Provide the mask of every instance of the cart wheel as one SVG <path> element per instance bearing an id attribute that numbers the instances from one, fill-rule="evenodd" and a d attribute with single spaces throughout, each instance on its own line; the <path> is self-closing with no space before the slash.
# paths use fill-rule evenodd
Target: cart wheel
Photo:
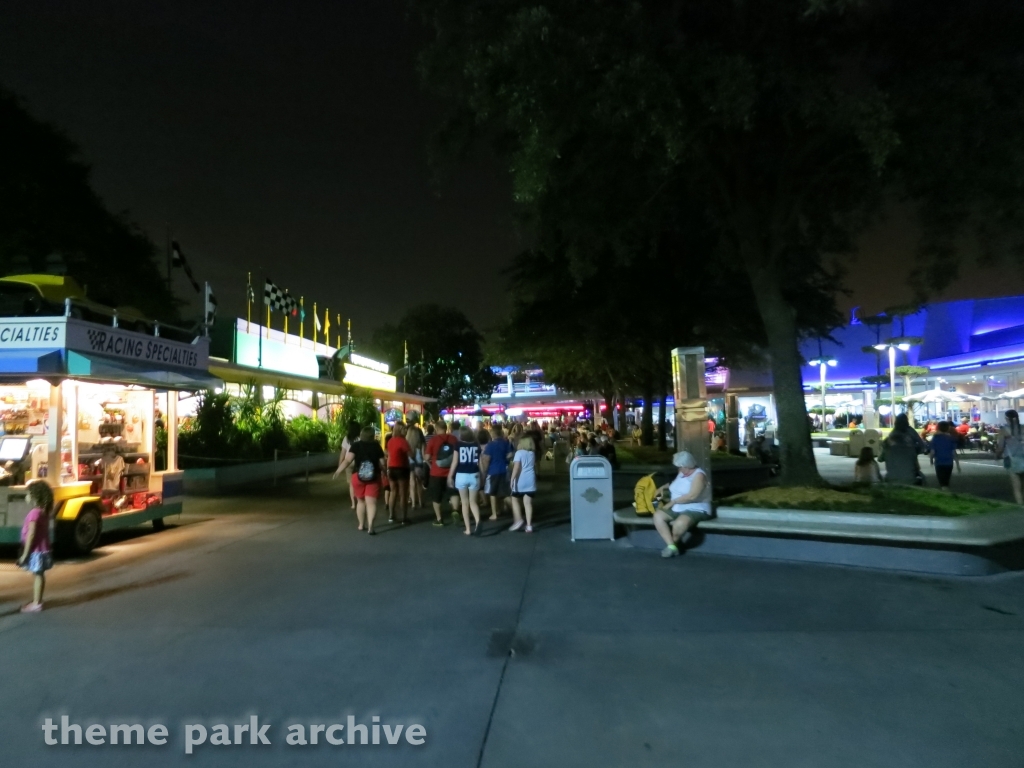
<path id="1" fill-rule="evenodd" d="M 160 531 L 164 530 L 166 526 L 165 522 L 163 518 L 156 518 L 152 520 L 152 524 L 155 531 Z"/>
<path id="2" fill-rule="evenodd" d="M 59 546 L 62 551 L 74 555 L 82 555 L 87 554 L 98 545 L 102 530 L 102 523 L 100 513 L 93 507 L 89 506 L 82 509 L 76 519 L 72 522 L 60 522 L 57 532 Z"/>

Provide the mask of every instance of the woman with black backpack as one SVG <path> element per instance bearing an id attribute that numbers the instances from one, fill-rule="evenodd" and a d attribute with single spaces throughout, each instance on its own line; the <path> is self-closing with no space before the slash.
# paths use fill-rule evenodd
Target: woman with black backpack
<path id="1" fill-rule="evenodd" d="M 375 433 L 373 427 L 364 427 L 359 434 L 359 440 L 352 444 L 338 468 L 338 472 L 343 471 L 347 466 L 352 465 L 351 485 L 357 504 L 356 509 L 358 522 L 357 531 L 367 530 L 369 535 L 376 534 L 373 528 L 377 500 L 381 493 L 383 474 L 386 470 L 385 463 L 385 453 L 375 438 Z"/>

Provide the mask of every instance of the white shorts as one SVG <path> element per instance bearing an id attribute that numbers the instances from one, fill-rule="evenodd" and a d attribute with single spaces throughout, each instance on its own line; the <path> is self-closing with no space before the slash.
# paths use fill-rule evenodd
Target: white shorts
<path id="1" fill-rule="evenodd" d="M 479 490 L 480 485 L 478 473 L 459 473 L 457 472 L 455 476 L 455 488 L 460 489 L 465 489 L 474 491 Z"/>

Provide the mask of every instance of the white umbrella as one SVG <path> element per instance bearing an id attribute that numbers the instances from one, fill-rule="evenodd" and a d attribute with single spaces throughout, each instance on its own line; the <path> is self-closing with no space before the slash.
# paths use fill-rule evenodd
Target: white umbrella
<path id="1" fill-rule="evenodd" d="M 987 396 L 986 399 L 996 400 L 1003 399 L 1016 399 L 1024 397 L 1024 388 L 997 394 L 992 394 Z"/>
<path id="2" fill-rule="evenodd" d="M 924 392 L 910 395 L 904 398 L 904 402 L 910 402 L 933 403 L 953 401 L 960 402 L 969 397 L 959 393 L 951 392 L 946 392 L 939 389 L 933 389 Z"/>

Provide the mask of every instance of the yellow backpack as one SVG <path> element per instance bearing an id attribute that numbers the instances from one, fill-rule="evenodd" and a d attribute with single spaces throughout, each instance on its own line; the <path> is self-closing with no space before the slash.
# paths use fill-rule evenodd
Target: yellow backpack
<path id="1" fill-rule="evenodd" d="M 657 487 L 653 478 L 653 474 L 649 474 L 639 480 L 634 489 L 634 505 L 637 515 L 652 515 L 655 510 L 654 502 L 657 494 Z"/>

